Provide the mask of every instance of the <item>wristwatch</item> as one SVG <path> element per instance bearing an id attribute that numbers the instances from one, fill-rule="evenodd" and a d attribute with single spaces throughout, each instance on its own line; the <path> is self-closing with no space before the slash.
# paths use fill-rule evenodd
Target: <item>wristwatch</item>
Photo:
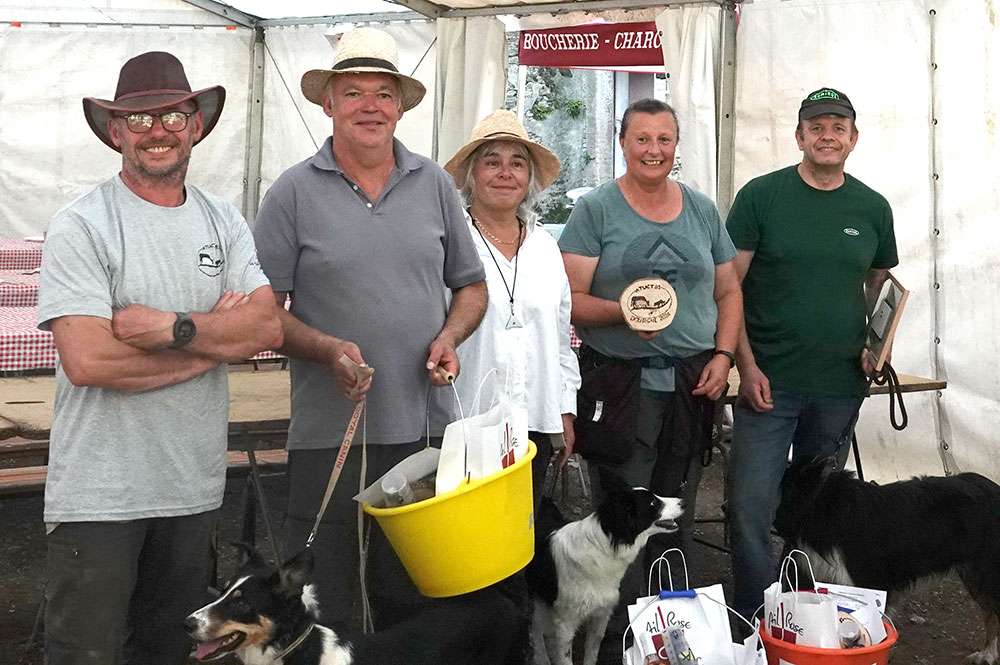
<path id="1" fill-rule="evenodd" d="M 185 312 L 176 312 L 176 319 L 173 325 L 173 341 L 170 346 L 170 348 L 178 349 L 186 345 L 192 341 L 197 332 L 196 326 L 189 313 Z"/>
<path id="2" fill-rule="evenodd" d="M 730 360 L 730 367 L 735 366 L 736 362 L 736 358 L 734 353 L 730 351 L 721 349 L 715 349 L 713 355 L 722 355 L 726 357 Z"/>

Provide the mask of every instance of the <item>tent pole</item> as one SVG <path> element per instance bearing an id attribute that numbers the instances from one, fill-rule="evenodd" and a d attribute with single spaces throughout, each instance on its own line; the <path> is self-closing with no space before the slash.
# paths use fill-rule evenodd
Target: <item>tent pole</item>
<path id="1" fill-rule="evenodd" d="M 258 26 L 254 30 L 254 38 L 251 49 L 247 111 L 247 130 L 243 185 L 242 213 L 252 229 L 258 209 L 260 196 L 263 123 L 264 73 L 264 29 Z"/>
<path id="2" fill-rule="evenodd" d="M 249 28 L 253 28 L 260 18 L 240 11 L 224 3 L 213 0 L 183 0 L 188 4 L 198 7 L 208 12 L 225 18 L 239 25 Z"/>
<path id="3" fill-rule="evenodd" d="M 727 2 L 722 8 L 720 44 L 720 61 L 717 128 L 718 132 L 717 183 L 716 201 L 721 217 L 725 220 L 734 197 L 735 109 L 736 58 L 736 46 L 737 26 L 735 5 Z"/>

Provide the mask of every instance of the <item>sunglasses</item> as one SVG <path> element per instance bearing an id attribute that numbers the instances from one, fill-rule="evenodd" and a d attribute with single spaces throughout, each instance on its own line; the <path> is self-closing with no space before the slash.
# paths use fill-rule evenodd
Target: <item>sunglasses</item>
<path id="1" fill-rule="evenodd" d="M 146 133 L 152 128 L 155 118 L 159 118 L 162 126 L 165 130 L 176 133 L 182 131 L 186 128 L 189 118 L 194 112 L 189 113 L 180 111 L 170 111 L 160 114 L 156 114 L 145 112 L 139 112 L 118 116 L 124 119 L 129 130 L 135 133 Z"/>

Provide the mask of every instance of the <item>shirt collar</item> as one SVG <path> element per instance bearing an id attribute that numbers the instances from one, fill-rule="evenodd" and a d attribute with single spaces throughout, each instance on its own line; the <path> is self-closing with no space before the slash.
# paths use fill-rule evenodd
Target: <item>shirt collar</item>
<path id="1" fill-rule="evenodd" d="M 419 157 L 407 149 L 398 138 L 393 137 L 393 146 L 396 168 L 405 173 L 419 169 L 422 165 Z M 322 170 L 343 173 L 337 162 L 332 149 L 332 136 L 328 136 L 323 144 L 310 161 L 311 165 Z"/>

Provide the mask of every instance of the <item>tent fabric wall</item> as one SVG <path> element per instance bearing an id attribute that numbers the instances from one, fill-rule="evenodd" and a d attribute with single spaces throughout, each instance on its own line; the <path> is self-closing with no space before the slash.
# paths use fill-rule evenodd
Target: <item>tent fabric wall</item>
<path id="1" fill-rule="evenodd" d="M 351 29 L 349 24 L 333 25 L 309 25 L 272 27 L 265 30 L 265 68 L 263 138 L 261 165 L 261 192 L 262 196 L 278 176 L 289 167 L 311 156 L 332 132 L 332 124 L 320 106 L 311 103 L 302 96 L 299 80 L 307 70 L 328 68 L 333 64 L 334 52 L 326 36 L 327 31 Z M 399 50 L 401 72 L 415 77 L 426 86 L 428 93 L 418 106 L 405 113 L 397 126 L 396 135 L 411 151 L 430 156 L 432 149 L 436 51 L 434 22 L 415 21 L 376 26 L 395 37 Z"/>
<path id="2" fill-rule="evenodd" d="M 81 101 L 84 96 L 113 98 L 120 68 L 127 59 L 150 50 L 167 50 L 179 57 L 194 88 L 222 83 L 227 89 L 227 102 L 219 123 L 211 135 L 194 149 L 188 179 L 239 206 L 243 187 L 243 158 L 246 144 L 247 75 L 252 34 L 249 30 L 199 29 L 188 27 L 155 28 L 106 26 L 86 27 L 26 24 L 19 28 L 0 25 L 0 191 L 8 193 L 0 198 L 0 237 L 20 237 L 42 234 L 56 211 L 120 169 L 121 157 L 98 140 L 84 120 Z"/>
<path id="3" fill-rule="evenodd" d="M 436 102 L 438 106 L 437 117 L 443 121 L 438 123 L 436 159 L 443 164 L 466 142 L 477 122 L 493 111 L 503 107 L 506 81 L 506 42 L 504 25 L 493 17 L 459 19 L 441 19 L 437 21 L 438 31 L 437 89 Z"/>
<path id="4" fill-rule="evenodd" d="M 906 394 L 910 426 L 899 434 L 889 426 L 886 397 L 871 397 L 863 407 L 858 432 L 866 474 L 879 480 L 971 469 L 1000 480 L 1000 463 L 992 452 L 991 430 L 998 423 L 1000 378 L 983 359 L 994 359 L 1000 346 L 992 333 L 999 319 L 998 268 L 990 253 L 997 243 L 996 224 L 991 218 L 998 205 L 998 189 L 985 166 L 996 163 L 998 145 L 994 129 L 998 99 L 995 77 L 997 29 L 987 15 L 987 2 L 976 2 L 979 12 L 960 0 L 804 1 L 759 0 L 744 6 L 738 34 L 735 168 L 737 189 L 753 177 L 801 160 L 793 136 L 799 102 L 809 91 L 828 85 L 848 93 L 858 111 L 859 141 L 846 170 L 886 196 L 893 208 L 900 263 L 893 273 L 912 292 L 894 348 L 893 364 L 899 372 L 946 378 L 950 387 L 941 393 Z M 932 74 L 932 28 L 937 51 L 947 66 Z M 931 99 L 938 99 L 940 123 L 935 137 Z M 940 179 L 935 199 L 934 160 Z M 935 210 L 941 236 L 934 235 Z"/>
<path id="5" fill-rule="evenodd" d="M 721 8 L 717 5 L 670 7 L 657 16 L 656 25 L 660 33 L 665 68 L 670 77 L 671 103 L 677 113 L 680 132 L 679 152 L 682 158 L 682 181 L 715 200 L 717 192 L 717 103 L 716 99 L 720 36 Z"/>

